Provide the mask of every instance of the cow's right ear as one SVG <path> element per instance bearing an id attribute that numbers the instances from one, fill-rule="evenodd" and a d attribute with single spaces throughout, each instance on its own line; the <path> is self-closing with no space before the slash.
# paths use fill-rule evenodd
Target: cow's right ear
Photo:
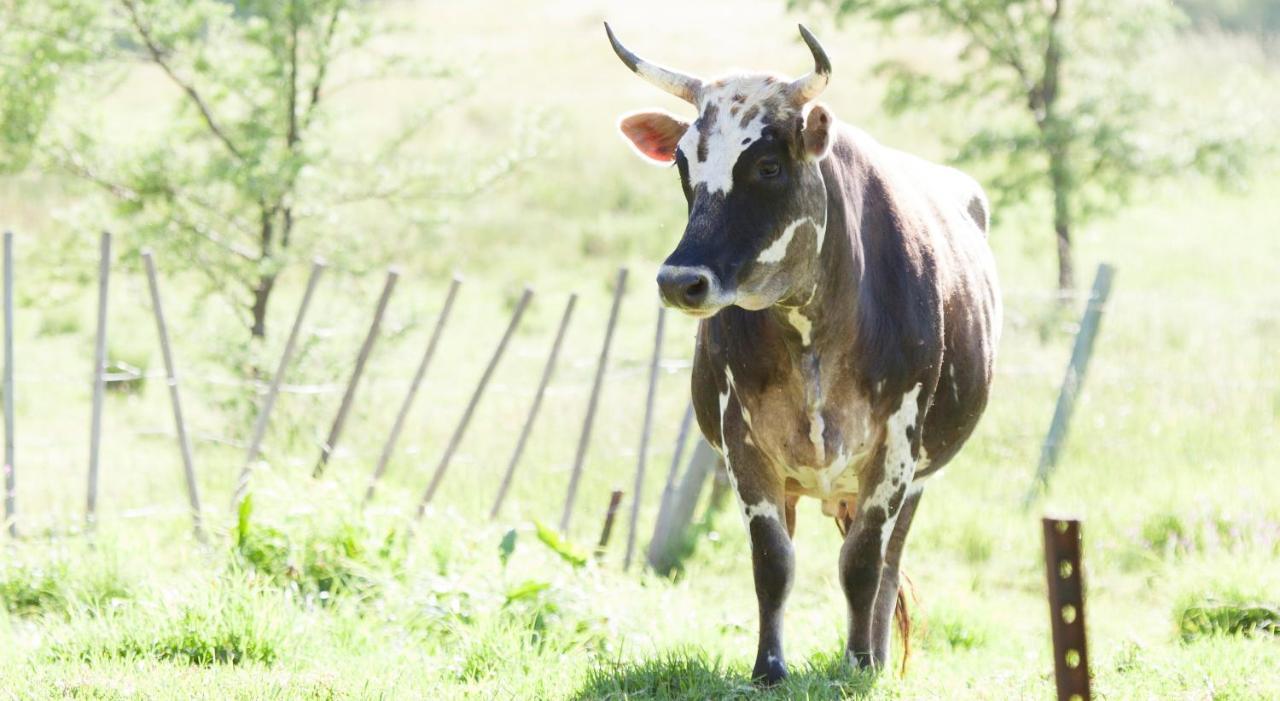
<path id="1" fill-rule="evenodd" d="M 626 115 L 619 121 L 619 129 L 641 156 L 658 163 L 669 163 L 674 160 L 677 144 L 690 125 L 667 112 L 659 111 L 644 111 Z"/>

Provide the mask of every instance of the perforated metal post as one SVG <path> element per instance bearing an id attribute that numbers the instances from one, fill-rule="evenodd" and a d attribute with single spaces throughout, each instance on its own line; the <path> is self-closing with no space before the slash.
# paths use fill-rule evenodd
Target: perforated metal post
<path id="1" fill-rule="evenodd" d="M 1081 563 L 1081 540 L 1080 521 L 1072 519 L 1059 519 L 1046 517 L 1042 519 L 1045 547 L 1048 594 L 1053 643 L 1056 686 L 1058 701 L 1090 701 L 1091 697 L 1086 637 L 1083 574 Z"/>

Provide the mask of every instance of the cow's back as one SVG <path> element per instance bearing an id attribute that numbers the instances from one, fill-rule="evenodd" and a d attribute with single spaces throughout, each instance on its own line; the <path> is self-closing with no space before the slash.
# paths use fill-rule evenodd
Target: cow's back
<path id="1" fill-rule="evenodd" d="M 947 464 L 972 432 L 987 402 L 1002 321 L 1002 308 L 994 259 L 986 236 L 989 219 L 988 201 L 979 183 L 962 171 L 881 145 L 880 156 L 885 173 L 916 226 L 909 227 L 925 238 L 933 255 L 943 320 L 942 337 L 944 348 L 942 363 L 923 433 L 927 463 L 922 464 L 916 475 L 923 476 Z"/>

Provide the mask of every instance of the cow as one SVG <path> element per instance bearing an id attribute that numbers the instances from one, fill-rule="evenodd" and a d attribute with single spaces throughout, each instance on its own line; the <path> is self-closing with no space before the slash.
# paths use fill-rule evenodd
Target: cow
<path id="1" fill-rule="evenodd" d="M 636 75 L 695 106 L 695 121 L 652 109 L 623 115 L 618 128 L 641 156 L 659 164 L 675 163 L 689 210 L 683 236 L 657 272 L 657 287 L 663 303 L 698 319 L 690 393 L 702 435 L 720 452 L 749 537 L 759 618 L 758 644 L 752 679 L 770 685 L 784 678 L 783 607 L 793 582 L 796 505 L 799 496 L 815 497 L 843 534 L 838 573 L 847 602 L 847 641 L 844 658 L 850 668 L 881 670 L 888 660 L 892 621 L 910 633 L 899 577 L 904 544 L 928 477 L 945 467 L 971 435 L 988 401 L 1002 312 L 994 260 L 987 241 L 989 205 L 981 187 L 966 174 L 879 144 L 869 134 L 837 120 L 829 107 L 814 101 L 829 83 L 832 65 L 820 43 L 802 24 L 798 29 L 814 60 L 814 70 L 795 80 L 756 72 L 707 81 L 646 61 L 624 47 L 606 22 L 605 30 L 615 53 Z"/>

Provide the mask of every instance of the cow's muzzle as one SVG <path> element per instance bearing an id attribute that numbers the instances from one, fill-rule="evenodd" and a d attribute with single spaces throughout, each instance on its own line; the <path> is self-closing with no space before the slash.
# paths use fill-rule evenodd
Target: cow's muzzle
<path id="1" fill-rule="evenodd" d="M 718 277 L 706 266 L 685 266 L 663 265 L 656 276 L 661 298 L 664 304 L 694 316 L 701 317 L 709 316 L 731 303 Z"/>

